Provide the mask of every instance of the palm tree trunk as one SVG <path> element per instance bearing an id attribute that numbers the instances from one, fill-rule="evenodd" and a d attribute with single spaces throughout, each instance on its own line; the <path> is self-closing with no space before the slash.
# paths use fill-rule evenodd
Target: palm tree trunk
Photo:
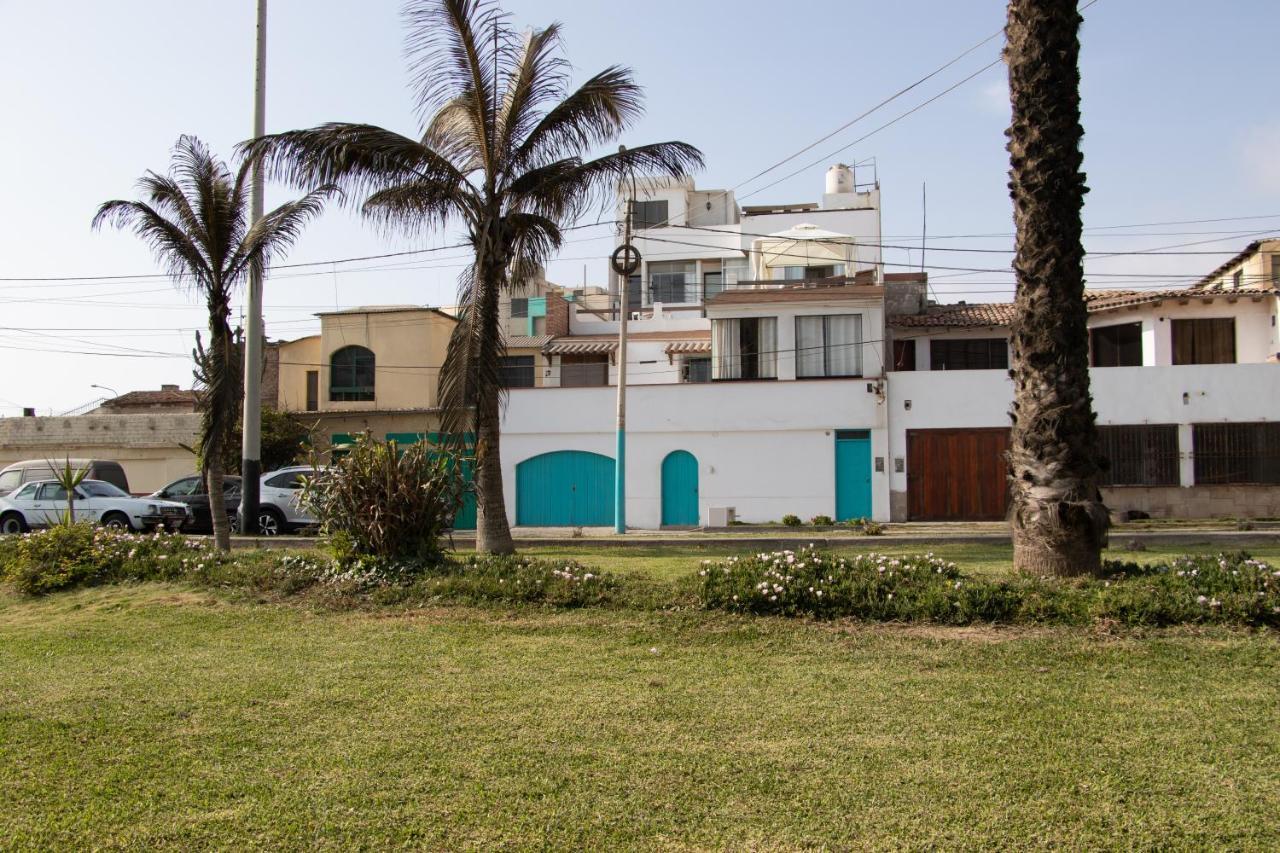
<path id="1" fill-rule="evenodd" d="M 1082 167 L 1078 56 L 1079 52 L 1077 0 L 1010 0 L 1008 11 L 1006 58 L 1012 102 L 1012 124 L 1007 134 L 1017 239 L 1014 265 L 1017 287 L 1011 345 L 1014 392 L 1009 467 L 1014 565 L 1020 571 L 1037 574 L 1074 575 L 1098 573 L 1109 520 L 1099 492 L 1099 445 L 1089 386 L 1087 315 L 1083 299 L 1084 288 L 1081 208 L 1086 187 Z"/>
<path id="2" fill-rule="evenodd" d="M 222 445 L 220 438 L 214 440 L 206 462 L 206 484 L 208 489 L 211 523 L 215 546 L 219 551 L 230 552 L 230 531 L 225 502 L 223 461 L 221 457 Z"/>
<path id="3" fill-rule="evenodd" d="M 506 512 L 499 443 L 500 420 L 499 401 L 496 394 L 487 394 L 488 399 L 478 407 L 476 423 L 477 427 L 476 460 L 477 524 L 476 551 L 482 553 L 505 554 L 513 553 L 515 549 Z"/>

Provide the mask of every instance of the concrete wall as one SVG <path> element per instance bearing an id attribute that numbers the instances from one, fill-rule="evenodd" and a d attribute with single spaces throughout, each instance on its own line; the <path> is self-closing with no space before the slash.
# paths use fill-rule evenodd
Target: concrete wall
<path id="1" fill-rule="evenodd" d="M 437 399 L 438 374 L 455 321 L 433 310 L 374 313 L 347 313 L 323 315 L 320 351 L 320 407 L 321 411 L 358 411 L 371 409 L 391 410 L 435 407 Z M 375 353 L 375 406 L 367 401 L 329 401 L 330 374 L 327 365 L 334 351 L 349 345 L 360 345 Z"/>
<path id="2" fill-rule="evenodd" d="M 308 371 L 316 371 L 322 373 L 327 370 L 322 360 L 321 349 L 321 336 L 314 335 L 291 341 L 281 342 L 278 348 L 279 367 L 278 393 L 276 406 L 280 411 L 301 412 L 306 411 L 306 375 Z"/>
<path id="3" fill-rule="evenodd" d="M 174 479 L 195 472 L 195 455 L 181 446 L 194 447 L 198 439 L 199 415 L 191 413 L 172 414 L 87 415 L 72 417 L 10 418 L 0 419 L 0 468 L 25 459 L 89 458 L 119 461 L 124 468 L 133 493 L 149 493 Z"/>
<path id="4" fill-rule="evenodd" d="M 1154 488 L 1145 497 L 1125 486 L 1114 491 L 1126 495 L 1122 508 L 1194 517 L 1221 515 L 1272 515 L 1270 511 L 1247 511 L 1248 495 L 1258 496 L 1273 487 L 1239 486 L 1206 488 L 1194 486 L 1194 459 L 1192 455 L 1192 423 L 1280 421 L 1280 367 L 1270 364 L 1242 364 L 1118 368 L 1095 368 L 1090 372 L 1094 405 L 1099 425 L 1178 424 L 1182 457 L 1177 498 Z M 888 375 L 889 454 L 895 519 L 904 517 L 907 482 L 906 431 L 912 429 L 980 427 L 1008 427 L 1008 413 L 1012 398 L 1012 383 L 1004 370 L 895 372 Z M 1225 493 L 1247 496 L 1236 502 L 1234 512 L 1223 512 Z M 900 459 L 904 470 L 896 470 Z"/>
<path id="5" fill-rule="evenodd" d="M 870 429 L 873 459 L 886 456 L 885 407 L 862 379 L 785 382 L 748 382 L 629 387 L 628 391 L 627 511 L 629 527 L 657 528 L 661 520 L 661 462 L 669 452 L 683 448 L 698 458 L 701 523 L 707 523 L 710 506 L 735 506 L 739 518 L 750 521 L 778 520 L 788 512 L 806 519 L 818 514 L 835 515 L 835 429 Z M 615 457 L 616 388 L 512 390 L 504 420 L 502 449 L 505 495 L 509 519 L 516 521 L 515 468 L 523 460 L 553 450 L 583 450 Z M 887 521 L 889 512 L 887 473 L 872 473 L 873 517 Z"/>

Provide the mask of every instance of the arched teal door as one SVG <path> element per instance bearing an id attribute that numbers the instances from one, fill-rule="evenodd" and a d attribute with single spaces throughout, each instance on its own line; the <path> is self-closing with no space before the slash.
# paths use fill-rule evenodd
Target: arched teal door
<path id="1" fill-rule="evenodd" d="M 676 450 L 667 455 L 662 463 L 662 526 L 696 526 L 699 522 L 698 480 L 698 467 L 696 458 L 686 450 Z"/>
<path id="2" fill-rule="evenodd" d="M 614 522 L 614 459 L 590 452 L 566 450 L 542 454 L 523 461 L 516 466 L 516 524 L 524 526 L 609 526 Z"/>

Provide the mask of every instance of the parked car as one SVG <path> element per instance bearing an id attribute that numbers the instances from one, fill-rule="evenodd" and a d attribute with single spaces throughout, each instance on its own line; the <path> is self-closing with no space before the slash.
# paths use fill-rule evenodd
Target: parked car
<path id="1" fill-rule="evenodd" d="M 51 458 L 18 461 L 0 470 L 0 498 L 13 492 L 24 483 L 53 478 L 68 461 L 75 470 L 87 469 L 86 479 L 109 482 L 128 494 L 129 488 L 128 481 L 123 468 L 118 462 L 106 460 L 84 459 L 62 459 Z"/>
<path id="2" fill-rule="evenodd" d="M 183 530 L 190 533 L 212 533 L 212 528 L 209 497 L 203 475 L 194 474 L 171 482 L 150 495 L 150 498 L 180 502 L 186 505 L 191 513 L 191 518 Z M 238 516 L 241 493 L 240 488 L 241 480 L 239 476 L 229 475 L 224 478 L 224 497 L 227 512 L 233 531 L 239 527 Z"/>
<path id="3" fill-rule="evenodd" d="M 86 479 L 76 488 L 74 505 L 75 521 L 88 520 L 106 527 L 129 531 L 142 531 L 158 527 L 179 530 L 191 516 L 186 505 L 177 502 L 133 497 L 110 482 Z M 0 498 L 0 532 L 8 534 L 25 532 L 31 528 L 46 527 L 61 522 L 67 510 L 67 491 L 55 480 L 27 482 L 5 498 Z"/>
<path id="4" fill-rule="evenodd" d="M 304 527 L 314 526 L 319 522 L 308 510 L 302 507 L 299 501 L 301 485 L 303 477 L 313 477 L 321 472 L 309 466 L 290 466 L 263 475 L 260 484 L 260 515 L 259 528 L 264 536 L 292 532 Z"/>

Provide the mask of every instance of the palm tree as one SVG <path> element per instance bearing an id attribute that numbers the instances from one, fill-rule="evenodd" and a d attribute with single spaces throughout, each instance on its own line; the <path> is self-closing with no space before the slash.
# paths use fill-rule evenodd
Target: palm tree
<path id="1" fill-rule="evenodd" d="M 406 7 L 407 47 L 415 105 L 424 127 L 419 138 L 364 124 L 337 123 L 265 137 L 245 144 L 250 156 L 262 156 L 270 172 L 301 187 L 333 182 L 363 200 L 362 212 L 378 224 L 415 234 L 460 223 L 474 252 L 474 261 L 459 279 L 459 321 L 450 341 L 439 384 L 444 430 L 453 437 L 475 434 L 478 551 L 505 553 L 514 550 L 504 503 L 499 443 L 502 384 L 500 366 L 505 344 L 498 320 L 499 294 L 524 284 L 561 245 L 564 225 L 609 195 L 623 175 L 682 176 L 702 164 L 700 151 L 682 142 L 650 143 L 587 160 L 590 150 L 614 141 L 642 115 L 642 94 L 628 69 L 610 66 L 569 91 L 570 64 L 560 55 L 561 27 L 557 24 L 518 35 L 496 4 L 482 0 L 411 0 Z"/>
<path id="2" fill-rule="evenodd" d="M 246 160 L 234 174 L 195 137 L 183 135 L 174 146 L 169 176 L 149 171 L 138 181 L 142 201 L 114 200 L 101 205 L 92 223 L 95 230 L 105 224 L 130 229 L 147 244 L 176 286 L 195 292 L 207 305 L 210 340 L 206 350 L 197 337 L 197 378 L 201 387 L 202 429 L 200 455 L 208 488 L 215 541 L 220 550 L 229 550 L 229 528 L 224 499 L 222 452 L 235 423 L 241 400 L 236 348 L 228 321 L 233 293 L 255 265 L 264 268 L 296 242 L 305 223 L 321 211 L 325 198 L 336 190 L 326 185 L 275 209 L 250 226 L 247 219 L 248 198 L 247 185 L 253 162 Z"/>
<path id="3" fill-rule="evenodd" d="M 1015 270 L 1017 282 L 1011 343 L 1014 390 L 1010 452 L 1011 520 L 1015 566 L 1026 573 L 1063 575 L 1098 573 L 1109 520 L 1098 488 L 1100 451 L 1090 392 L 1087 320 L 1084 292 L 1081 208 L 1086 187 L 1082 167 L 1078 56 L 1080 17 L 1074 0 L 1011 0 L 1008 9 L 1006 58 L 1012 102 L 1012 121 L 1008 132 L 1016 238 Z"/>

